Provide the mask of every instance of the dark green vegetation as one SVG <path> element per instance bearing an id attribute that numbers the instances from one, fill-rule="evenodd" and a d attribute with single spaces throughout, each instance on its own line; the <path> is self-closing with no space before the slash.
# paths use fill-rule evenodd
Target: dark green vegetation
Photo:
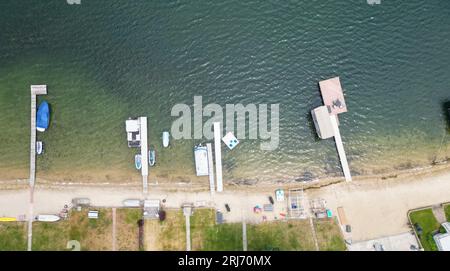
<path id="1" fill-rule="evenodd" d="M 22 222 L 0 222 L 0 251 L 23 251 L 27 249 L 26 230 L 26 223 Z"/>
<path id="2" fill-rule="evenodd" d="M 192 249 L 197 250 L 212 251 L 210 250 L 227 251 L 242 251 L 243 247 L 242 238 L 242 223 L 237 223 L 221 224 L 219 225 L 215 224 L 215 211 L 211 209 L 196 209 L 191 219 L 191 227 Z"/>
<path id="3" fill-rule="evenodd" d="M 437 247 L 433 239 L 433 235 L 437 233 L 440 229 L 440 225 L 436 219 L 431 209 L 426 209 L 424 210 L 415 211 L 410 213 L 410 218 L 414 228 L 419 237 L 424 250 L 429 251 L 436 251 Z"/>
<path id="4" fill-rule="evenodd" d="M 71 211 L 69 219 L 53 223 L 41 222 L 37 222 L 33 223 L 33 250 L 41 251 L 43 250 L 47 251 L 62 250 L 67 250 L 67 242 L 71 240 L 79 241 L 81 245 L 81 250 L 111 250 L 112 242 L 112 230 L 111 209 L 99 209 L 99 219 L 88 219 L 87 214 L 89 210 L 77 211 Z"/>

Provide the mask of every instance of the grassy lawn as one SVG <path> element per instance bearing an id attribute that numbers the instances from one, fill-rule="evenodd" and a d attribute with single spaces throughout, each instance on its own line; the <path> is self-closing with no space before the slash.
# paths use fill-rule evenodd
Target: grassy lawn
<path id="1" fill-rule="evenodd" d="M 326 219 L 314 220 L 314 225 L 318 241 L 320 251 L 346 251 L 346 246 L 342 234 L 335 218 L 330 219 Z"/>
<path id="2" fill-rule="evenodd" d="M 192 250 L 213 251 L 242 251 L 242 223 L 237 223 L 215 225 L 215 210 L 211 209 L 195 209 L 192 217 L 191 218 L 191 240 Z"/>
<path id="3" fill-rule="evenodd" d="M 423 231 L 421 235 L 419 235 L 420 240 L 424 250 L 429 251 L 436 251 L 437 249 L 436 245 L 433 239 L 433 235 L 440 227 L 440 225 L 433 214 L 431 209 L 422 210 L 413 212 L 409 215 L 414 226 L 417 223 L 421 227 Z M 414 230 L 416 228 L 413 226 Z"/>
<path id="4" fill-rule="evenodd" d="M 145 238 L 145 249 L 151 251 L 163 250 L 178 251 L 182 251 L 186 250 L 185 219 L 183 215 L 182 210 L 166 210 L 166 219 L 162 222 L 158 220 L 145 220 L 145 226 L 144 230 Z"/>
<path id="5" fill-rule="evenodd" d="M 444 207 L 444 208 L 447 221 L 450 222 L 450 204 L 449 204 Z"/>
<path id="6" fill-rule="evenodd" d="M 0 225 L 0 251 L 22 251 L 27 250 L 26 227 L 26 223 L 22 222 L 2 222 Z"/>
<path id="7" fill-rule="evenodd" d="M 315 250 L 313 238 L 310 225 L 308 220 L 293 220 L 291 221 L 268 222 L 252 225 L 247 225 L 248 250 L 253 251 L 275 250 L 286 251 L 302 251 Z"/>
<path id="8" fill-rule="evenodd" d="M 139 250 L 139 233 L 138 220 L 142 218 L 142 210 L 138 208 L 124 208 L 122 209 L 117 209 L 116 214 L 116 227 L 117 249 L 124 251 L 135 251 Z"/>
<path id="9" fill-rule="evenodd" d="M 33 223 L 33 250 L 37 251 L 60 250 L 67 250 L 66 246 L 69 240 L 76 240 L 80 242 L 81 246 L 81 250 L 112 250 L 112 224 L 111 209 L 95 209 L 99 211 L 99 219 L 88 219 L 87 215 L 88 211 L 86 209 L 79 212 L 77 211 L 71 211 L 69 219 L 54 223 L 38 222 Z"/>

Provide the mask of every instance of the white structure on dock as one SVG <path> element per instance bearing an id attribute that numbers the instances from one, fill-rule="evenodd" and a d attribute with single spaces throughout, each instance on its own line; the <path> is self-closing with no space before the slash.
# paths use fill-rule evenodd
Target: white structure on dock
<path id="1" fill-rule="evenodd" d="M 213 123 L 214 131 L 214 146 L 215 156 L 216 172 L 217 188 L 217 192 L 222 192 L 223 190 L 222 169 L 221 146 L 221 137 L 222 139 L 221 127 L 220 122 L 215 122 Z"/>
<path id="2" fill-rule="evenodd" d="M 131 147 L 140 147 L 141 151 L 141 161 L 142 165 L 141 170 L 143 185 L 143 193 L 147 193 L 148 189 L 148 150 L 147 127 L 147 117 L 138 117 L 140 118 L 126 120 L 126 127 L 128 146 Z"/>
<path id="3" fill-rule="evenodd" d="M 311 112 L 317 133 L 320 138 L 323 139 L 334 137 L 341 164 L 345 178 L 348 182 L 352 180 L 344 148 L 339 129 L 339 124 L 338 115 L 347 111 L 347 110 L 339 77 L 329 79 L 319 82 L 321 94 L 323 99 L 324 105 L 314 109 Z"/>

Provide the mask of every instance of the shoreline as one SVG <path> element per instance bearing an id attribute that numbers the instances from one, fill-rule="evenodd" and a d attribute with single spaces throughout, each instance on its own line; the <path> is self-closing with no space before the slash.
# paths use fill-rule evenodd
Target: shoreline
<path id="1" fill-rule="evenodd" d="M 248 189 L 262 191 L 268 191 L 277 188 L 290 189 L 297 188 L 302 188 L 306 190 L 313 190 L 344 182 L 344 177 L 326 177 L 307 182 L 283 181 L 260 182 L 257 180 L 235 180 L 225 181 L 225 189 L 230 190 L 244 190 Z M 353 177 L 353 183 L 358 183 L 374 181 L 386 181 L 390 182 L 401 181 L 411 179 L 432 177 L 450 172 L 450 163 L 445 162 L 438 164 L 425 166 L 402 170 L 395 170 L 383 174 L 363 175 Z M 208 178 L 199 178 L 195 176 L 185 175 L 175 175 L 171 177 L 149 176 L 149 185 L 150 189 L 173 191 L 177 191 L 200 192 L 209 191 L 209 183 Z M 142 185 L 140 176 L 132 176 L 123 179 L 123 181 L 113 181 L 74 180 L 70 179 L 61 181 L 36 177 L 36 186 L 44 188 L 85 187 L 123 187 L 141 189 Z M 28 178 L 6 179 L 0 179 L 0 190 L 11 190 L 24 189 L 28 188 Z"/>

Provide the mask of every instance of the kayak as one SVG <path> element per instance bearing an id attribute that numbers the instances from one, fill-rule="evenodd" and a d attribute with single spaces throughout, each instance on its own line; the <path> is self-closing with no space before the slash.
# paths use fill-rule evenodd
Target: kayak
<path id="1" fill-rule="evenodd" d="M 17 221 L 17 219 L 13 217 L 0 217 L 0 222 L 12 222 Z"/>
<path id="2" fill-rule="evenodd" d="M 36 153 L 39 155 L 43 153 L 43 142 L 41 141 L 37 141 L 36 144 Z"/>
<path id="3" fill-rule="evenodd" d="M 47 129 L 48 129 L 50 117 L 49 104 L 44 100 L 39 106 L 38 108 L 36 120 L 36 127 L 37 131 L 42 132 L 43 132 Z"/>
<path id="4" fill-rule="evenodd" d="M 169 144 L 170 138 L 169 140 L 170 135 L 169 132 L 165 131 L 164 131 L 162 136 L 163 146 L 164 147 L 168 147 L 169 145 Z"/>
<path id="5" fill-rule="evenodd" d="M 140 154 L 136 154 L 135 157 L 135 165 L 136 169 L 140 170 L 142 167 L 141 155 Z"/>
<path id="6" fill-rule="evenodd" d="M 56 215 L 38 215 L 36 218 L 37 221 L 46 222 L 56 222 L 60 220 L 60 217 Z"/>
<path id="7" fill-rule="evenodd" d="M 156 153 L 154 149 L 152 147 L 149 151 L 149 164 L 150 166 L 154 166 L 156 162 Z"/>

